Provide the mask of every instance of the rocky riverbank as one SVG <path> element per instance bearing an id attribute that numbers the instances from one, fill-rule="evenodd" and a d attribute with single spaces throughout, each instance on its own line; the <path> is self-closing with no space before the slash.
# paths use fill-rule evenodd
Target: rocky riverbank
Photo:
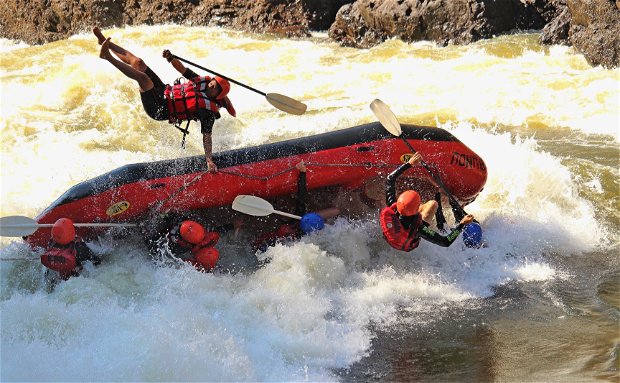
<path id="1" fill-rule="evenodd" d="M 541 39 L 542 43 L 573 45 L 593 66 L 600 65 L 609 68 L 620 66 L 620 0 L 356 0 L 148 0 L 6 0 L 0 3 L 0 37 L 38 44 L 59 40 L 90 29 L 94 24 L 106 28 L 117 26 L 168 23 L 225 27 L 292 38 L 308 36 L 312 31 L 329 31 L 329 36 L 343 45 L 362 48 L 370 47 L 395 36 L 407 42 L 428 40 L 443 44 L 463 44 L 519 30 L 542 30 Z"/>

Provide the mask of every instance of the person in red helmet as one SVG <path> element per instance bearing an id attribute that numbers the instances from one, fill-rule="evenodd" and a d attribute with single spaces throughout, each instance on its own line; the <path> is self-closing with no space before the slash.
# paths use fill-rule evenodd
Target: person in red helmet
<path id="1" fill-rule="evenodd" d="M 207 169 L 211 172 L 217 172 L 217 166 L 212 159 L 212 130 L 215 120 L 221 117 L 219 111 L 223 106 L 232 116 L 236 116 L 236 112 L 232 104 L 227 96 L 231 87 L 229 81 L 221 77 L 200 76 L 190 69 L 186 68 L 179 60 L 175 59 L 169 50 L 164 50 L 163 56 L 187 81 L 182 83 L 178 81 L 173 85 L 165 85 L 162 81 L 146 64 L 143 60 L 111 41 L 103 35 L 98 27 L 94 27 L 93 31 L 101 47 L 99 56 L 109 62 L 125 75 L 138 83 L 142 102 L 145 112 L 152 118 L 159 121 L 167 120 L 183 132 L 183 146 L 190 120 L 200 120 Z M 188 123 L 184 130 L 179 125 L 186 120 Z"/>
<path id="2" fill-rule="evenodd" d="M 56 271 L 62 280 L 66 280 L 73 276 L 78 276 L 85 262 L 89 261 L 96 265 L 100 264 L 101 260 L 88 247 L 81 238 L 77 237 L 73 221 L 68 218 L 60 218 L 54 224 L 51 230 L 51 239 L 45 251 L 40 257 L 41 263 L 50 270 Z"/>
<path id="3" fill-rule="evenodd" d="M 199 219 L 194 220 L 189 217 L 181 218 L 173 214 L 162 221 L 162 227 L 158 228 L 156 233 L 151 233 L 151 241 L 149 241 L 149 246 L 152 253 L 160 252 L 164 243 L 166 251 L 175 257 L 191 264 L 200 271 L 208 272 L 213 270 L 216 266 L 220 256 L 219 252 L 215 247 L 221 236 L 226 232 L 233 230 L 238 231 L 243 225 L 242 219 L 234 219 L 231 223 L 212 228 L 203 225 Z"/>
<path id="4" fill-rule="evenodd" d="M 415 153 L 408 162 L 400 166 L 388 175 L 386 183 L 386 198 L 387 206 L 380 212 L 380 222 L 384 237 L 389 244 L 396 249 L 408 252 L 414 250 L 419 244 L 421 238 L 443 247 L 449 247 L 456 239 L 465 225 L 471 223 L 475 218 L 471 215 L 465 215 L 457 226 L 448 235 L 443 236 L 430 228 L 430 223 L 438 208 L 438 202 L 432 199 L 421 205 L 421 197 L 415 190 L 408 190 L 396 197 L 396 179 L 408 169 L 418 164 L 422 158 L 419 153 Z"/>

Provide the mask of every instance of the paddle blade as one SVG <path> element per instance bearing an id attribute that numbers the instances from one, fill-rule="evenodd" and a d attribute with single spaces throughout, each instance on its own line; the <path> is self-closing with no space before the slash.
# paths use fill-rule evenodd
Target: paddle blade
<path id="1" fill-rule="evenodd" d="M 27 236 L 32 234 L 36 231 L 39 226 L 36 221 L 28 217 L 20 216 L 8 216 L 0 218 L 0 236 L 13 237 L 20 237 Z"/>
<path id="2" fill-rule="evenodd" d="M 387 105 L 380 100 L 376 99 L 371 102 L 370 107 L 371 109 L 385 129 L 395 136 L 400 136 L 402 132 L 400 124 L 394 114 Z"/>
<path id="3" fill-rule="evenodd" d="M 286 96 L 279 94 L 273 93 L 269 93 L 265 95 L 268 102 L 272 105 L 278 109 L 290 114 L 299 115 L 303 115 L 307 109 L 306 105 L 298 101 Z"/>
<path id="4" fill-rule="evenodd" d="M 249 195 L 238 195 L 234 200 L 232 205 L 232 209 L 249 215 L 256 216 L 266 216 L 274 212 L 273 206 L 267 201 L 258 197 L 253 196 Z"/>

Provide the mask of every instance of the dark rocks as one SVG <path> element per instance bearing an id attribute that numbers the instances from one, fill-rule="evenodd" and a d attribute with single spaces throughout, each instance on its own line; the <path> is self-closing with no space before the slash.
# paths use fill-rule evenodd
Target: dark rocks
<path id="1" fill-rule="evenodd" d="M 269 33 L 285 37 L 304 37 L 317 30 L 329 30 L 329 36 L 344 46 L 368 48 L 394 36 L 408 42 L 428 40 L 443 44 L 465 44 L 518 30 L 542 30 L 541 41 L 546 44 L 569 44 L 582 52 L 591 64 L 614 68 L 620 65 L 620 0 L 327 0 L 57 0 L 5 0 L 0 3 L 0 36 L 37 44 L 63 39 L 77 33 L 88 31 L 94 24 L 106 29 L 113 26 L 171 23 L 192 25 L 219 26 L 259 33 Z"/>
<path id="2" fill-rule="evenodd" d="M 392 37 L 397 37 L 407 42 L 428 40 L 443 44 L 464 44 L 517 30 L 542 30 L 541 42 L 547 44 L 563 44 L 572 45 L 583 54 L 592 65 L 602 65 L 609 68 L 619 66 L 620 44 L 620 0 L 489 0 L 485 1 L 465 0 L 358 0 L 341 8 L 329 30 L 330 37 L 346 46 L 368 48 Z"/>
<path id="3" fill-rule="evenodd" d="M 397 37 L 407 42 L 426 40 L 434 41 L 440 44 L 466 44 L 481 39 L 488 38 L 517 29 L 541 29 L 545 24 L 544 18 L 536 8 L 528 5 L 519 0 L 474 1 L 470 0 L 359 0 L 353 4 L 343 7 L 329 31 L 331 37 L 349 46 L 367 47 L 390 37 Z"/>
<path id="4" fill-rule="evenodd" d="M 582 52 L 590 64 L 603 66 L 609 68 L 620 66 L 620 1 L 604 0 L 568 0 L 567 4 L 572 18 L 568 34 L 570 42 L 575 48 Z"/>
<path id="5" fill-rule="evenodd" d="M 308 36 L 310 30 L 327 30 L 333 21 L 339 7 L 353 0 L 180 0 L 7 0 L 0 2 L 0 37 L 24 41 L 31 44 L 38 44 L 66 38 L 74 34 L 90 30 L 91 26 L 98 25 L 102 28 L 115 26 L 172 23 L 193 25 L 220 26 L 260 33 L 271 33 L 288 37 Z"/>

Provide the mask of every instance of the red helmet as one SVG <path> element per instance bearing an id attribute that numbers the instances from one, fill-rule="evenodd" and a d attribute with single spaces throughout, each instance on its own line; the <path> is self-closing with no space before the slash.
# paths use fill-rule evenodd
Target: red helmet
<path id="1" fill-rule="evenodd" d="M 230 82 L 227 80 L 219 76 L 215 76 L 215 78 L 214 78 L 222 90 L 216 97 L 216 100 L 220 100 L 226 97 L 229 92 L 231 88 Z"/>
<path id="2" fill-rule="evenodd" d="M 186 241 L 192 244 L 197 244 L 201 242 L 205 236 L 205 230 L 203 226 L 197 222 L 188 220 L 182 222 L 179 231 L 182 238 Z"/>
<path id="3" fill-rule="evenodd" d="M 72 220 L 68 218 L 59 218 L 54 224 L 51 231 L 52 240 L 61 245 L 66 245 L 70 243 L 75 239 L 76 233 L 74 225 Z"/>
<path id="4" fill-rule="evenodd" d="M 404 191 L 398 198 L 397 203 L 397 209 L 401 216 L 412 216 L 418 213 L 419 208 L 421 200 L 420 196 L 417 192 L 412 190 Z"/>

